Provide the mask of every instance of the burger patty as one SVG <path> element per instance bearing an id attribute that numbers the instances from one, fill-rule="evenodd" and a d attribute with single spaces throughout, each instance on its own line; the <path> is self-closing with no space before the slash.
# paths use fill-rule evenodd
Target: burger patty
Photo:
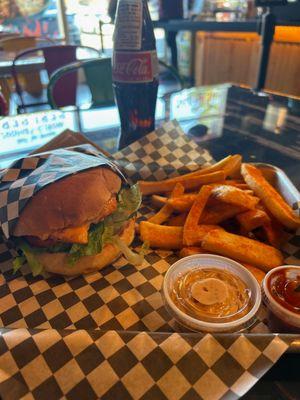
<path id="1" fill-rule="evenodd" d="M 31 236 L 24 236 L 24 238 L 31 246 L 39 248 L 47 248 L 52 247 L 59 244 L 66 243 L 64 244 L 69 244 L 71 245 L 75 243 L 79 243 L 80 242 L 68 242 L 52 238 L 46 239 L 48 240 L 43 240 L 37 237 Z M 118 233 L 120 235 L 126 228 L 129 224 L 129 221 L 126 221 Z M 80 243 L 82 244 L 87 244 L 88 240 L 84 243 Z"/>
<path id="2" fill-rule="evenodd" d="M 29 244 L 34 247 L 42 248 L 46 248 L 54 246 L 62 242 L 60 242 L 57 240 L 51 239 L 43 240 L 37 237 L 31 236 L 26 236 L 24 237 Z"/>

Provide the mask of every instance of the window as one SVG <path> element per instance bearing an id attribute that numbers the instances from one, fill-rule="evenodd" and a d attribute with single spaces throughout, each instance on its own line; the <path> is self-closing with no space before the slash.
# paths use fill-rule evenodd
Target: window
<path id="1" fill-rule="evenodd" d="M 47 36 L 54 39 L 61 37 L 58 24 L 58 13 L 57 0 L 0 0 L 0 27 L 4 30 L 16 32 L 29 36 L 35 35 L 36 36 Z"/>

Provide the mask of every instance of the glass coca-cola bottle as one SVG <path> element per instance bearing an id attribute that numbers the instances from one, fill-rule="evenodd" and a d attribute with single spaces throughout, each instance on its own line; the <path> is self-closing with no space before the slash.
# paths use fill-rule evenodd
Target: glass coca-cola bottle
<path id="1" fill-rule="evenodd" d="M 122 148 L 142 137 L 153 130 L 155 125 L 155 113 L 158 85 L 158 64 L 155 39 L 153 27 L 148 8 L 147 0 L 119 0 L 117 10 L 114 37 L 113 66 L 113 84 L 116 101 L 118 106 L 121 124 L 121 134 L 118 148 Z"/>

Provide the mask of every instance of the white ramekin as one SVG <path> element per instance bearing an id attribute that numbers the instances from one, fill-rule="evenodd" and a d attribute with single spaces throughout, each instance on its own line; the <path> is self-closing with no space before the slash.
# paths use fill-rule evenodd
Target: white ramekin
<path id="1" fill-rule="evenodd" d="M 245 329 L 251 326 L 255 321 L 257 312 L 261 303 L 261 290 L 259 285 L 254 276 L 245 268 L 240 264 L 230 259 L 216 255 L 206 254 L 195 254 L 181 259 L 173 264 L 166 273 L 163 284 L 163 295 L 166 307 L 170 314 L 174 317 L 177 322 L 193 331 L 214 332 L 237 332 Z M 172 300 L 170 294 L 171 288 L 178 277 L 190 270 L 206 267 L 226 270 L 236 275 L 242 279 L 251 292 L 251 297 L 252 307 L 246 315 L 234 321 L 218 323 L 202 321 L 188 315 L 179 309 Z"/>
<path id="2" fill-rule="evenodd" d="M 300 332 L 300 315 L 286 309 L 274 299 L 270 292 L 268 288 L 268 284 L 269 280 L 273 274 L 281 270 L 289 269 L 290 270 L 296 270 L 300 272 L 300 266 L 286 265 L 288 266 L 282 266 L 275 268 L 268 272 L 264 279 L 262 283 L 262 288 L 263 300 L 269 312 L 269 321 L 271 329 L 280 332 L 292 332 L 294 327 L 295 331 Z"/>

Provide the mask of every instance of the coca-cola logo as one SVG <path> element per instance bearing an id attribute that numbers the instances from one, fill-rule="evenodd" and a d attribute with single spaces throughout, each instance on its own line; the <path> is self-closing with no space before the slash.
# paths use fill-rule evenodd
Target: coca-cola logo
<path id="1" fill-rule="evenodd" d="M 134 59 L 133 59 L 128 62 L 119 62 L 115 64 L 114 72 L 117 74 L 135 75 L 144 76 L 142 75 L 147 75 L 149 72 L 149 67 L 150 67 L 147 59 L 138 58 Z"/>
<path id="2" fill-rule="evenodd" d="M 154 74 L 153 76 L 152 56 L 152 52 L 115 52 L 113 60 L 113 79 L 117 81 L 130 82 L 148 82 L 153 80 Z"/>

